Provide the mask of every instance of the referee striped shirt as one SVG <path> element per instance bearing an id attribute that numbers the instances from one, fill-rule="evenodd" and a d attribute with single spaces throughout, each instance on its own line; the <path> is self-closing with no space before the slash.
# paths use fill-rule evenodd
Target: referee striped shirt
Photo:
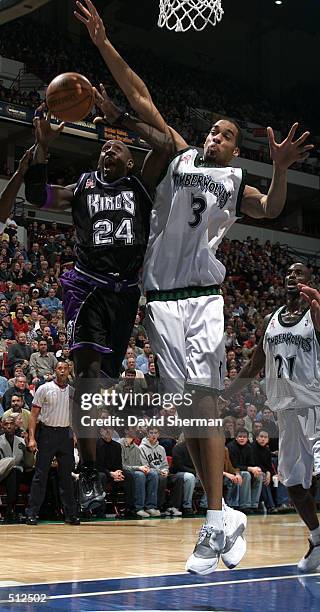
<path id="1" fill-rule="evenodd" d="M 54 427 L 66 427 L 70 426 L 70 386 L 60 387 L 54 380 L 41 385 L 36 392 L 33 401 L 33 406 L 40 408 L 39 421 L 47 426 Z"/>

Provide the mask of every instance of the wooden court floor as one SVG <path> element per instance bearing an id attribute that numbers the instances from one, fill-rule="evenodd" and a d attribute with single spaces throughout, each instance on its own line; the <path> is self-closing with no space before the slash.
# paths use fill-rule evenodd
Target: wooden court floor
<path id="1" fill-rule="evenodd" d="M 73 527 L 62 524 L 40 524 L 36 526 L 16 525 L 0 527 L 1 549 L 1 581 L 12 580 L 24 583 L 32 583 L 125 577 L 151 576 L 184 572 L 184 562 L 192 551 L 202 519 L 169 518 L 126 521 L 112 521 L 88 523 Z M 276 516 L 249 516 L 246 534 L 248 547 L 247 554 L 239 566 L 240 569 L 271 565 L 296 563 L 307 550 L 307 531 L 295 513 Z M 220 569 L 225 569 L 222 563 Z"/>

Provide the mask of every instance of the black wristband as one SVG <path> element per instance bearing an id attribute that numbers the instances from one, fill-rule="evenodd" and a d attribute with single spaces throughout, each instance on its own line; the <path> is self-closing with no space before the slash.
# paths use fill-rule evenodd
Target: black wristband
<path id="1" fill-rule="evenodd" d="M 114 123 L 120 126 L 122 125 L 125 120 L 126 119 L 130 118 L 130 116 L 128 112 L 122 112 L 115 122 Z"/>

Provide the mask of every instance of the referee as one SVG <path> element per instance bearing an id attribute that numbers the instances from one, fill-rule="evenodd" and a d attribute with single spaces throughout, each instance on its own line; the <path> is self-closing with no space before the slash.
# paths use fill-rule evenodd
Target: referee
<path id="1" fill-rule="evenodd" d="M 58 362 L 55 369 L 56 379 L 42 385 L 37 389 L 33 401 L 29 424 L 29 449 L 34 452 L 38 451 L 34 477 L 32 482 L 28 507 L 26 511 L 27 517 L 26 524 L 31 525 L 36 525 L 39 511 L 45 496 L 48 474 L 53 458 L 56 457 L 58 464 L 58 476 L 60 492 L 65 514 L 65 522 L 72 525 L 78 525 L 80 521 L 76 514 L 76 506 L 73 489 L 72 472 L 74 468 L 74 454 L 73 435 L 70 426 L 69 393 L 70 389 L 68 383 L 69 367 L 65 362 Z M 35 431 L 37 423 L 37 442 L 35 438 Z"/>

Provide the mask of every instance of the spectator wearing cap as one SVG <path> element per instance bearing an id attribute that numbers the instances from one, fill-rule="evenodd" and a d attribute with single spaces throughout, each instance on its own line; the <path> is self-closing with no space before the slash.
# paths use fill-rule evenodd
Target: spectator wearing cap
<path id="1" fill-rule="evenodd" d="M 135 502 L 134 502 L 136 514 L 142 518 L 147 518 L 150 516 L 160 516 L 160 511 L 156 508 L 157 502 L 158 476 L 155 470 L 150 469 L 150 467 L 144 464 L 140 452 L 139 447 L 134 441 L 136 435 L 135 431 L 128 428 L 125 432 L 125 437 L 120 440 L 121 447 L 122 463 L 123 468 L 131 472 L 134 478 Z"/>
<path id="2" fill-rule="evenodd" d="M 69 346 L 68 344 L 64 344 L 61 349 L 56 352 L 56 358 L 59 360 L 57 361 L 71 362 L 70 357 L 70 351 Z"/>
<path id="3" fill-rule="evenodd" d="M 30 373 L 32 377 L 32 383 L 35 384 L 39 382 L 45 381 L 52 380 L 57 363 L 57 360 L 54 354 L 48 352 L 48 346 L 47 341 L 42 339 L 38 344 L 38 352 L 32 354 L 30 358 L 29 367 Z"/>
<path id="4" fill-rule="evenodd" d="M 3 406 L 4 410 L 9 409 L 11 403 L 11 399 L 12 395 L 16 394 L 23 395 L 26 407 L 31 408 L 33 397 L 27 385 L 27 381 L 26 376 L 22 374 L 16 375 L 14 385 L 9 387 L 4 394 L 3 399 Z"/>
<path id="5" fill-rule="evenodd" d="M 31 354 L 31 347 L 27 343 L 27 339 L 26 334 L 23 330 L 18 334 L 16 343 L 9 347 L 8 354 L 8 364 L 9 374 L 12 375 L 15 366 L 19 364 L 23 365 L 27 368 L 29 366 L 29 362 Z"/>

